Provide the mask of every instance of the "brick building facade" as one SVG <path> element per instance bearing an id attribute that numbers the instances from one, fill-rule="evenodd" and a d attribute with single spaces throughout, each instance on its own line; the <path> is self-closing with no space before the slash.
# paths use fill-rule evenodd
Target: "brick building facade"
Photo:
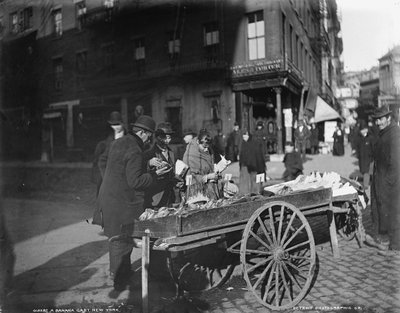
<path id="1" fill-rule="evenodd" d="M 43 149 L 51 145 L 53 157 L 59 159 L 69 154 L 79 154 L 89 159 L 96 143 L 106 135 L 108 114 L 114 110 L 120 110 L 127 125 L 134 120 L 136 109 L 140 106 L 158 122 L 171 121 L 176 132 L 177 144 L 182 130 L 189 127 L 198 130 L 205 127 L 215 133 L 220 129 L 225 133 L 230 132 L 235 120 L 244 128 L 253 130 L 257 121 L 262 120 L 270 132 L 270 153 L 281 152 L 285 141 L 292 141 L 292 131 L 310 87 L 322 94 L 322 51 L 329 65 L 334 61 L 330 51 L 322 45 L 330 40 L 321 30 L 332 31 L 323 26 L 325 16 L 321 14 L 321 4 L 328 1 L 313 0 L 309 1 L 297 0 L 241 1 L 237 0 L 207 1 L 171 0 L 167 1 L 81 0 L 62 1 L 52 0 L 7 1 L 3 12 L 7 41 L 16 44 L 18 40 L 26 40 L 28 33 L 35 33 L 35 42 L 24 50 L 32 53 L 34 67 L 30 71 L 33 78 L 32 102 L 23 106 L 36 108 L 29 118 L 38 117 L 42 130 L 38 139 Z M 6 94 L 4 107 L 15 106 L 18 99 Z M 335 80 L 335 74 L 327 72 Z M 330 18 L 336 14 L 333 9 Z"/>

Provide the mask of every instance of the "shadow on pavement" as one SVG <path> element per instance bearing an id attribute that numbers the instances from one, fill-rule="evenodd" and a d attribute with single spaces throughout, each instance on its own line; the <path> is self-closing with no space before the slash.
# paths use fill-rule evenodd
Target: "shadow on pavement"
<path id="1" fill-rule="evenodd" d="M 108 250 L 108 240 L 104 240 L 87 243 L 65 252 L 53 258 L 41 265 L 26 272 L 24 272 L 14 277 L 14 288 L 16 291 L 15 299 L 11 299 L 10 312 L 28 312 L 32 311 L 21 311 L 24 309 L 38 308 L 43 307 L 54 308 L 56 298 L 60 292 L 64 292 L 79 284 L 83 284 L 87 281 L 98 271 L 95 267 L 87 268 L 90 264 L 104 255 Z M 21 295 L 28 295 L 28 298 L 33 295 L 34 303 L 27 303 L 27 301 L 22 302 Z M 43 295 L 43 300 L 38 300 L 41 295 Z"/>

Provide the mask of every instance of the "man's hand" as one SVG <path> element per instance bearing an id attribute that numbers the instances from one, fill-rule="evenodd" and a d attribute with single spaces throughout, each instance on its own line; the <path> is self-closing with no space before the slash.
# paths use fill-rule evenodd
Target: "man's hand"
<path id="1" fill-rule="evenodd" d="M 148 161 L 149 166 L 152 167 L 156 167 L 156 168 L 161 166 L 162 164 L 162 160 L 158 159 L 160 158 L 154 157 Z"/>
<path id="2" fill-rule="evenodd" d="M 217 180 L 218 178 L 218 174 L 216 173 L 211 173 L 206 175 L 205 174 L 202 178 L 202 182 L 205 183 L 209 182 L 207 181 Z"/>
<path id="3" fill-rule="evenodd" d="M 157 176 L 161 176 L 166 174 L 172 170 L 172 167 L 163 167 L 165 168 L 161 168 L 159 169 L 155 171 L 157 172 L 155 172 Z"/>

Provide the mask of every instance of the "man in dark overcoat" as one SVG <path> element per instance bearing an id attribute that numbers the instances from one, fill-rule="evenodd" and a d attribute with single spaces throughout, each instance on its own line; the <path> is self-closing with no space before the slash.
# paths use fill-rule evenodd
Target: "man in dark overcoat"
<path id="1" fill-rule="evenodd" d="M 170 140 L 171 142 L 173 132 L 170 123 L 160 123 L 155 132 L 155 141 L 152 147 L 145 152 L 144 155 L 145 162 L 148 163 L 151 159 L 156 158 L 163 164 L 161 166 L 172 168 L 172 170 L 164 175 L 157 178 L 149 189 L 145 193 L 145 208 L 152 208 L 169 207 L 175 202 L 175 193 L 174 188 L 177 182 L 175 179 L 174 170 L 176 159 L 174 153 L 169 146 Z M 149 166 L 149 171 L 155 171 L 158 167 Z"/>
<path id="2" fill-rule="evenodd" d="M 400 152 L 400 129 L 398 125 L 392 121 L 391 112 L 387 106 L 382 106 L 375 111 L 373 117 L 379 129 L 379 136 L 374 150 L 374 168 L 371 192 L 371 206 L 374 222 L 377 224 L 379 233 L 383 238 L 388 237 L 388 246 L 389 250 L 382 253 L 387 254 L 397 254 L 400 249 Z M 384 238 L 381 243 L 385 243 Z"/>
<path id="3" fill-rule="evenodd" d="M 353 146 L 356 150 L 357 156 L 359 163 L 359 167 L 360 171 L 363 176 L 363 185 L 365 189 L 369 188 L 370 180 L 370 172 L 371 164 L 373 161 L 373 148 L 375 141 L 373 136 L 369 132 L 368 125 L 365 121 L 361 120 L 359 123 L 360 134 L 356 136 L 356 139 Z"/>
<path id="4" fill-rule="evenodd" d="M 143 159 L 143 149 L 144 143 L 150 139 L 155 129 L 155 122 L 150 116 L 142 115 L 137 119 L 132 128 L 132 133 L 122 137 L 112 142 L 107 158 L 107 164 L 104 175 L 98 198 L 98 204 L 103 216 L 104 234 L 110 238 L 113 237 L 123 235 L 121 230 L 123 225 L 131 224 L 143 213 L 144 191 L 150 187 L 157 175 L 165 174 L 161 171 L 157 171 L 153 173 L 146 173 L 146 165 Z M 129 282 L 131 268 L 130 255 L 134 246 L 132 240 L 110 240 L 109 244 L 110 262 L 110 273 L 114 280 L 114 289 L 119 291 L 125 289 Z"/>
<path id="5" fill-rule="evenodd" d="M 294 134 L 296 149 L 299 153 L 301 153 L 302 160 L 305 161 L 306 157 L 306 153 L 307 141 L 308 141 L 311 134 L 311 133 L 304 120 L 299 120 L 299 124 L 294 133 Z"/>
<path id="6" fill-rule="evenodd" d="M 242 133 L 240 129 L 239 124 L 235 121 L 233 131 L 228 135 L 227 144 L 227 148 L 226 146 L 227 151 L 226 156 L 227 159 L 233 162 L 237 162 L 239 157 L 240 149 L 242 141 Z"/>

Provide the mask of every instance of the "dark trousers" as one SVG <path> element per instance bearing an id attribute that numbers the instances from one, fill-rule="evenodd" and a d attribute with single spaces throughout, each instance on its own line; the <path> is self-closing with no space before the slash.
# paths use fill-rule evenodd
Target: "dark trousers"
<path id="1" fill-rule="evenodd" d="M 132 250 L 134 246 L 132 241 L 127 239 L 128 240 L 121 240 L 109 242 L 110 274 L 114 277 L 114 282 L 120 282 L 129 278 L 129 275 L 131 271 L 131 264 L 130 257 Z"/>

